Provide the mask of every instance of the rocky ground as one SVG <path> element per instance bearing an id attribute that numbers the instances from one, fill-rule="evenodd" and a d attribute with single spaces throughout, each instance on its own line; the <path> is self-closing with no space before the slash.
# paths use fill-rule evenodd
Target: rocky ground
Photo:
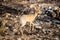
<path id="1" fill-rule="evenodd" d="M 46 2 L 46 0 L 44 1 L 45 0 L 40 1 L 40 0 L 35 1 L 33 0 L 34 1 L 28 0 L 13 0 L 15 1 L 11 0 L 5 0 L 1 1 L 2 3 L 2 5 L 0 5 L 0 10 L 3 12 L 0 12 L 0 40 L 60 40 L 60 5 L 57 3 L 60 3 L 60 1 L 58 0 L 50 2 L 52 1 L 50 1 Z M 30 8 L 31 5 L 37 5 L 38 8 L 40 8 L 38 9 L 42 11 L 42 13 L 37 15 L 35 18 L 34 22 L 33 20 L 33 25 L 31 25 L 31 28 L 28 21 L 24 27 L 21 27 L 20 20 L 19 16 L 22 15 L 22 11 L 23 13 L 23 15 L 27 15 L 31 13 L 33 13 L 31 14 L 35 13 L 35 10 L 31 9 Z"/>

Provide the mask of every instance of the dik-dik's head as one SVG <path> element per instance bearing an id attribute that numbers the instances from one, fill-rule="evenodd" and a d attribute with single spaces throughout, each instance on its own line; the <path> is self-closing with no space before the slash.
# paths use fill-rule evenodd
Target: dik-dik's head
<path id="1" fill-rule="evenodd" d="M 41 14 L 42 12 L 42 11 L 37 4 L 32 4 L 31 3 L 30 8 L 34 8 L 35 10 L 35 14 Z"/>

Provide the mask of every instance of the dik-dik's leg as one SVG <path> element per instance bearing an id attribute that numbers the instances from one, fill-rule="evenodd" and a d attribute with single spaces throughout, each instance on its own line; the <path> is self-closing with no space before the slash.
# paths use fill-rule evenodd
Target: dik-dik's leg
<path id="1" fill-rule="evenodd" d="M 34 30 L 34 26 L 33 23 L 30 23 L 31 34 Z"/>

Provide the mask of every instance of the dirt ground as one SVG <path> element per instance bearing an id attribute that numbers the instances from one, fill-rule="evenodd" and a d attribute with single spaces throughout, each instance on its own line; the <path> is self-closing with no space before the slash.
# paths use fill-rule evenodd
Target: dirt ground
<path id="1" fill-rule="evenodd" d="M 60 1 L 60 0 L 54 0 L 56 1 L 52 0 L 1 0 L 2 5 L 0 5 L 0 40 L 60 40 L 60 3 L 59 5 Z"/>

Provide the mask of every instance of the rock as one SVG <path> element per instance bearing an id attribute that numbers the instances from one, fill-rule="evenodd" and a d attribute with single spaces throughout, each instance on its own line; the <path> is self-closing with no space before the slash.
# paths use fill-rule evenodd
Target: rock
<path id="1" fill-rule="evenodd" d="M 35 9 L 33 8 L 31 8 L 29 12 L 30 14 L 34 14 L 35 13 Z"/>

